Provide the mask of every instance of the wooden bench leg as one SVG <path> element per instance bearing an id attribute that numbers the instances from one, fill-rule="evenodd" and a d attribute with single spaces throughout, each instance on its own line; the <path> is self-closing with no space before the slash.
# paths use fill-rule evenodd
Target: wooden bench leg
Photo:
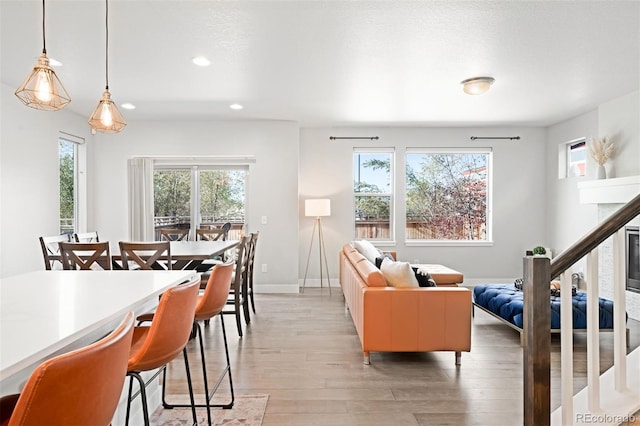
<path id="1" fill-rule="evenodd" d="M 370 356 L 369 352 L 365 351 L 364 353 L 363 351 L 364 358 L 363 363 L 366 365 L 370 365 Z"/>

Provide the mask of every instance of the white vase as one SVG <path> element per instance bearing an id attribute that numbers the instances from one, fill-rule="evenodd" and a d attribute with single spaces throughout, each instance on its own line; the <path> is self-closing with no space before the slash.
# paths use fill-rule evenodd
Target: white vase
<path id="1" fill-rule="evenodd" d="M 606 179 L 606 170 L 604 166 L 605 165 L 598 165 L 596 171 L 596 179 Z"/>

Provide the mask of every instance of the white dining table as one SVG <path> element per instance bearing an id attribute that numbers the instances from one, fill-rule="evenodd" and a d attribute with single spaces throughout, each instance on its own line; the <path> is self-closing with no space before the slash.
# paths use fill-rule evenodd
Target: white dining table
<path id="1" fill-rule="evenodd" d="M 0 279 L 0 394 L 15 393 L 36 365 L 51 357 L 91 343 L 113 330 L 129 311 L 140 313 L 157 305 L 159 295 L 170 287 L 196 278 L 198 274 L 191 270 L 161 271 L 37 271 Z"/>

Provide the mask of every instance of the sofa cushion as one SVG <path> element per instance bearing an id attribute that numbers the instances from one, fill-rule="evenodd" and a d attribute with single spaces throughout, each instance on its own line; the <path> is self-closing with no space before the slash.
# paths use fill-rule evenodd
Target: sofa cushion
<path id="1" fill-rule="evenodd" d="M 363 258 L 353 264 L 356 269 L 368 287 L 386 287 L 387 283 L 381 271 L 377 268 L 373 264 L 363 257 Z"/>
<path id="2" fill-rule="evenodd" d="M 423 270 L 420 270 L 416 267 L 412 266 L 412 270 L 413 270 L 420 287 L 436 287 L 437 285 L 435 281 L 429 273 Z"/>
<path id="3" fill-rule="evenodd" d="M 408 262 L 392 261 L 385 257 L 382 262 L 380 270 L 388 284 L 393 287 L 420 287 L 413 270 Z"/>
<path id="4" fill-rule="evenodd" d="M 391 254 L 387 253 L 383 253 L 378 257 L 376 257 L 375 262 L 376 267 L 379 268 L 380 268 L 381 265 L 384 258 L 387 258 L 392 261 L 396 261 L 395 260 Z"/>
<path id="5" fill-rule="evenodd" d="M 372 243 L 366 240 L 358 240 L 353 242 L 354 248 L 359 252 L 373 264 L 375 265 L 375 259 L 381 255 L 381 251 L 375 247 Z"/>

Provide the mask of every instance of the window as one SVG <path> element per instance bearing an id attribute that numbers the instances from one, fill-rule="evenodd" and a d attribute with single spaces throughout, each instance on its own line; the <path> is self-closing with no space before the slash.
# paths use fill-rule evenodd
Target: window
<path id="1" fill-rule="evenodd" d="M 365 151 L 355 150 L 353 156 L 354 207 L 355 233 L 355 239 L 393 240 L 392 230 L 393 216 L 393 152 L 389 150 L 373 151 L 369 149 Z"/>
<path id="2" fill-rule="evenodd" d="M 491 241 L 490 216 L 490 201 L 491 151 L 487 149 L 473 150 L 407 150 L 406 159 L 406 241 L 431 241 L 484 242 Z"/>
<path id="3" fill-rule="evenodd" d="M 237 239 L 241 236 L 245 221 L 246 189 L 247 166 L 237 166 L 231 167 L 219 166 L 193 165 L 188 167 L 176 167 L 158 166 L 154 171 L 154 226 L 156 233 L 156 239 L 159 239 L 159 230 L 163 228 L 177 228 L 192 229 L 192 236 L 197 228 L 211 226 L 219 227 L 226 222 L 232 222 L 230 238 Z"/>
<path id="4" fill-rule="evenodd" d="M 578 141 L 569 143 L 566 145 L 567 153 L 567 177 L 576 176 L 585 176 L 586 170 L 586 141 L 583 139 Z"/>
<path id="5" fill-rule="evenodd" d="M 59 137 L 59 230 L 60 234 L 72 234 L 77 231 L 78 217 L 78 190 L 77 143 L 66 138 Z"/>

